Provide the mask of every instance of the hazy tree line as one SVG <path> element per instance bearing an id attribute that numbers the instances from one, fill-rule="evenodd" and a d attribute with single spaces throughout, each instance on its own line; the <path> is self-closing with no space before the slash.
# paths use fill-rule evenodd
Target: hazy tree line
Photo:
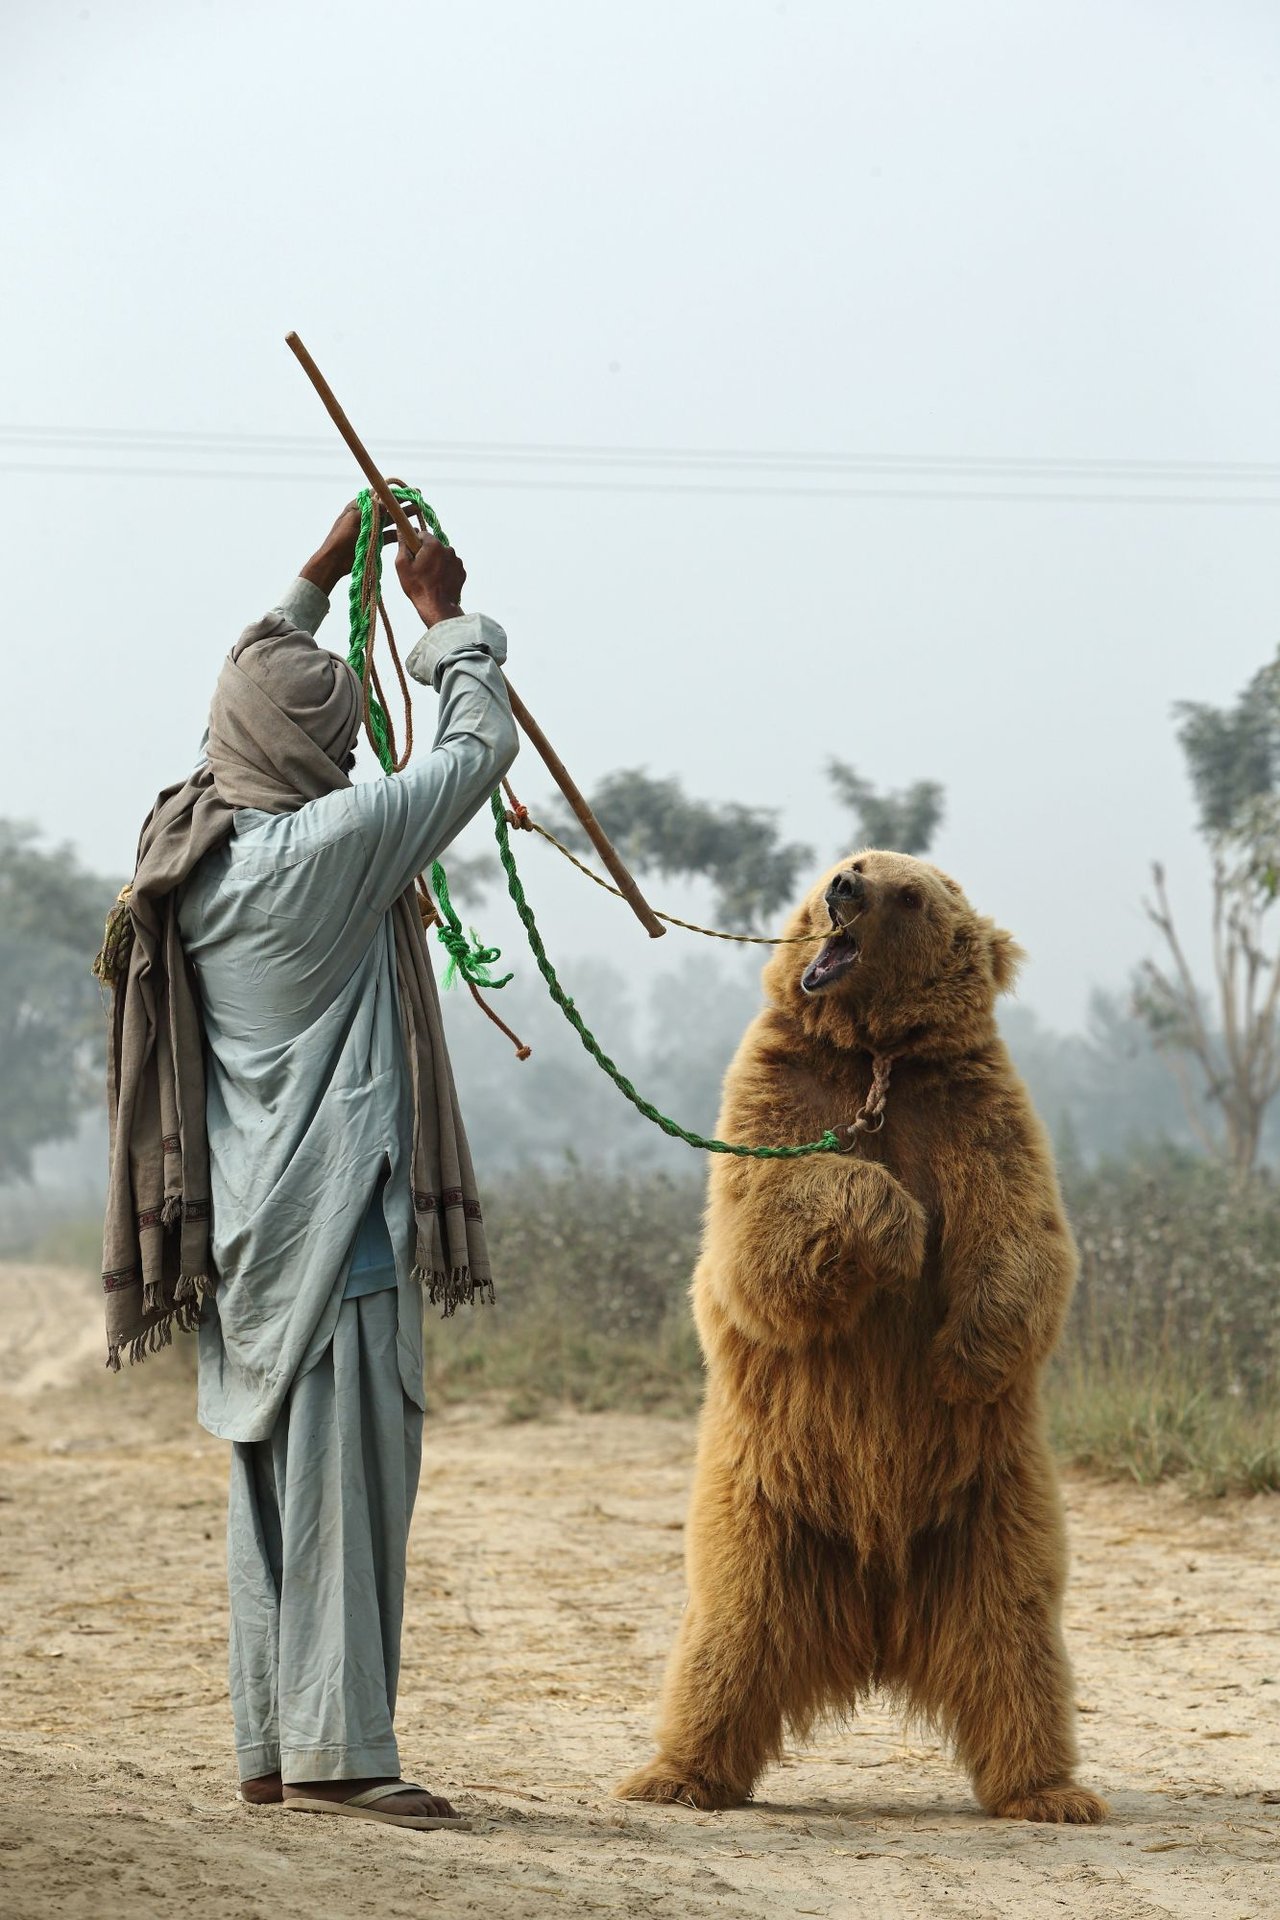
<path id="1" fill-rule="evenodd" d="M 1273 916 L 1280 879 L 1280 659 L 1260 671 L 1230 707 L 1181 706 L 1177 731 L 1195 794 L 1213 882 L 1213 977 L 1204 984 L 1191 975 L 1157 865 L 1149 912 L 1161 945 L 1125 990 L 1095 993 L 1083 1033 L 1057 1034 L 1016 1003 L 1002 1014 L 1006 1037 L 1066 1161 L 1087 1166 L 1156 1141 L 1194 1149 L 1242 1174 L 1277 1152 L 1275 1093 L 1280 1086 L 1280 965 Z M 74 1135 L 86 1112 L 102 1108 L 103 1004 L 88 968 L 118 882 L 86 871 L 69 849 L 45 847 L 34 827 L 0 821 L 0 1186 L 30 1179 L 37 1150 Z M 598 815 L 638 874 L 699 880 L 708 895 L 708 917 L 729 930 L 761 930 L 776 922 L 817 864 L 856 843 L 927 855 L 943 815 L 943 789 L 927 779 L 895 792 L 879 792 L 851 766 L 830 762 L 830 835 L 825 847 L 787 841 L 769 810 L 688 795 L 680 781 L 629 768 L 608 776 L 591 799 Z M 528 961 L 500 999 L 503 1012 L 534 1048 L 523 1067 L 463 993 L 447 997 L 447 1019 L 478 1161 L 491 1166 L 564 1159 L 687 1170 L 692 1154 L 638 1117 L 585 1055 Z M 713 1130 L 722 1073 L 759 999 L 760 949 L 712 949 L 691 939 L 686 955 L 656 975 L 641 997 L 609 966 L 579 957 L 567 986 L 606 1049 L 659 1108 L 700 1132 Z M 460 892 L 474 899 L 486 876 L 471 861 L 454 873 Z M 568 841 L 580 841 L 576 824 L 548 804 L 547 816 Z"/>
<path id="2" fill-rule="evenodd" d="M 445 1007 L 451 1047 L 477 1157 L 489 1163 L 556 1162 L 569 1152 L 588 1160 L 688 1171 L 699 1157 L 636 1115 L 588 1058 L 529 967 L 504 995 L 504 1011 L 534 1050 L 524 1066 L 460 995 Z M 1091 1164 L 1159 1142 L 1197 1148 L 1167 1062 L 1121 996 L 1094 995 L 1085 1032 L 1065 1035 L 1045 1027 L 1030 1010 L 1011 1004 L 1001 1014 L 1006 1038 L 1064 1161 Z M 614 968 L 579 959 L 571 983 L 577 1005 L 608 1051 L 659 1109 L 699 1132 L 713 1131 L 722 1075 L 747 1023 L 760 1004 L 759 959 L 737 963 L 697 956 L 659 974 L 641 999 Z M 1267 1138 L 1268 1149 L 1280 1148 L 1280 1138 Z"/>
<path id="3" fill-rule="evenodd" d="M 30 824 L 0 820 L 0 1183 L 29 1178 L 37 1148 L 73 1135 L 87 1106 L 104 1101 L 98 1064 L 103 1056 L 103 1016 L 98 987 L 88 970 L 101 942 L 104 919 L 120 883 L 86 871 L 69 848 L 46 849 Z"/>

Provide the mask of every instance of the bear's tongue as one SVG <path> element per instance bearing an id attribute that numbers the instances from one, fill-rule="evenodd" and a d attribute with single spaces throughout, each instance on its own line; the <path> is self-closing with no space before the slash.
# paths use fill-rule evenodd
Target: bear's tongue
<path id="1" fill-rule="evenodd" d="M 822 990 L 844 975 L 858 961 L 860 949 L 857 942 L 850 933 L 841 930 L 829 937 L 802 976 L 801 985 L 804 991 L 811 994 Z"/>

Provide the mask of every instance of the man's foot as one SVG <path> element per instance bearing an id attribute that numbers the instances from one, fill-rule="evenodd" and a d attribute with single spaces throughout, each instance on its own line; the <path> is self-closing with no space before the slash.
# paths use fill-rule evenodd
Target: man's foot
<path id="1" fill-rule="evenodd" d="M 291 1782 L 283 1785 L 283 1799 L 325 1799 L 342 1802 L 375 1787 L 394 1784 L 393 1780 L 383 1777 L 339 1781 Z M 415 1788 L 377 1801 L 379 1813 L 454 1820 L 460 1816 L 446 1799 Z"/>
<path id="2" fill-rule="evenodd" d="M 239 1793 L 243 1802 L 254 1805 L 280 1804 L 284 1795 L 281 1774 L 277 1771 L 269 1774 L 240 1782 Z"/>

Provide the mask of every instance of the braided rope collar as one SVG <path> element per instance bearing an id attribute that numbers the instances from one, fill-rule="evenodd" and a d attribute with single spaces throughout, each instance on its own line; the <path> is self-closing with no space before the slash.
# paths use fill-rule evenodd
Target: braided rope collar
<path id="1" fill-rule="evenodd" d="M 833 1130 L 843 1141 L 840 1151 L 847 1154 L 855 1151 L 862 1136 L 876 1134 L 884 1128 L 890 1082 L 895 1056 L 877 1053 L 872 1055 L 872 1078 L 867 1097 L 850 1124 Z"/>

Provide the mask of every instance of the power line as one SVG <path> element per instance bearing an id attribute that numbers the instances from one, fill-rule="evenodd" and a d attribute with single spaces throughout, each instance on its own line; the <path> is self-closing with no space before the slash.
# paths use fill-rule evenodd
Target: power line
<path id="1" fill-rule="evenodd" d="M 434 472 L 429 479 L 432 493 L 444 488 L 572 493 L 663 496 L 774 497 L 989 504 L 1169 507 L 1280 507 L 1280 494 L 1087 491 L 1072 492 L 1040 488 L 996 489 L 975 486 L 935 487 L 908 486 L 896 487 L 697 482 L 684 480 L 544 479 L 521 475 L 501 476 Z M 342 472 L 186 467 L 0 460 L 0 472 L 58 476 L 200 481 L 334 485 L 342 482 Z"/>
<path id="2" fill-rule="evenodd" d="M 1280 504 L 1280 462 L 979 456 L 861 455 L 821 451 L 402 440 L 390 435 L 380 442 L 388 470 L 428 468 L 432 488 L 633 495 L 774 498 L 1104 506 L 1272 507 Z M 40 426 L 0 423 L 0 472 L 32 476 L 330 485 L 346 481 L 351 470 L 331 437 L 213 430 Z M 280 463 L 302 459 L 304 471 Z"/>
<path id="3" fill-rule="evenodd" d="M 911 477 L 1048 478 L 1172 481 L 1239 484 L 1280 482 L 1280 461 L 1232 461 L 1079 457 L 855 454 L 836 451 L 733 448 L 648 447 L 622 444 L 524 443 L 408 439 L 394 434 L 374 439 L 379 448 L 426 461 L 445 459 L 513 464 L 716 468 Z M 332 456 L 335 448 L 329 436 L 181 429 L 176 430 L 0 424 L 0 446 L 34 453 L 84 447 L 87 451 L 163 455 L 187 454 L 238 455 L 242 457 Z"/>

